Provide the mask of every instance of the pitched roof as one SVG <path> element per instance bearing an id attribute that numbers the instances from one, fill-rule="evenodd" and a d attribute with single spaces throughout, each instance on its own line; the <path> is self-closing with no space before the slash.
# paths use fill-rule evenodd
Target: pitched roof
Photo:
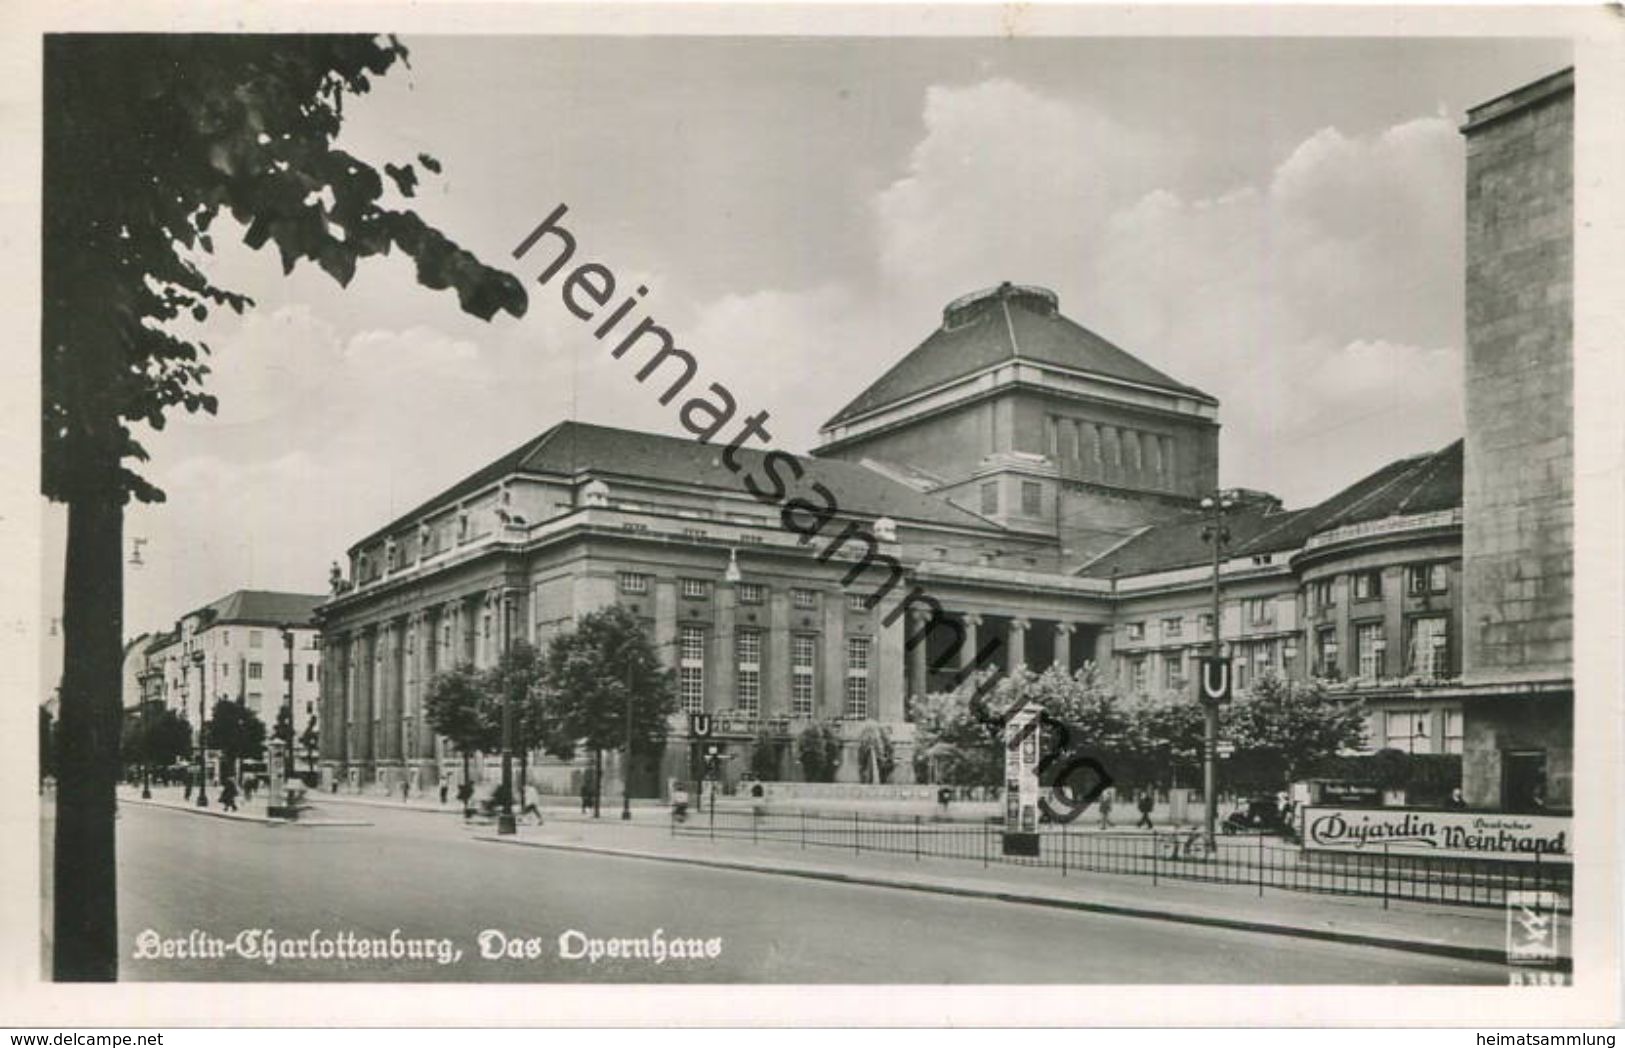
<path id="1" fill-rule="evenodd" d="M 586 471 L 652 481 L 717 488 L 732 494 L 745 493 L 743 478 L 748 472 L 760 476 L 764 452 L 742 448 L 736 455 L 744 468 L 738 475 L 724 465 L 722 444 L 702 444 L 693 439 L 570 421 L 555 425 L 357 542 L 364 546 L 507 476 L 528 474 L 572 477 Z M 1004 531 L 1003 526 L 857 463 L 795 456 L 805 475 L 790 485 L 787 498 L 819 481 L 833 494 L 842 512 L 868 517 L 888 516 L 903 521 Z"/>
<path id="2" fill-rule="evenodd" d="M 1059 313 L 1057 296 L 1045 289 L 1012 286 L 1008 283 L 957 299 L 944 310 L 944 324 L 824 424 L 828 428 L 1003 361 L 1020 358 L 1169 390 L 1211 401 L 1212 396 L 1176 380 Z"/>
<path id="3" fill-rule="evenodd" d="M 1269 512 L 1267 508 L 1244 507 L 1229 514 L 1226 522 L 1231 532 L 1229 556 L 1246 556 L 1294 550 L 1302 546 L 1311 535 L 1337 527 L 1399 515 L 1420 514 L 1459 507 L 1462 503 L 1463 442 L 1458 440 L 1435 452 L 1413 456 L 1389 463 L 1314 506 L 1301 510 Z M 1201 535 L 1206 516 L 1195 512 L 1189 517 L 1149 528 L 1080 569 L 1079 574 L 1094 577 L 1132 575 L 1207 564 L 1213 552 Z"/>
<path id="4" fill-rule="evenodd" d="M 248 590 L 238 590 L 197 610 L 193 614 L 203 615 L 210 624 L 243 622 L 276 625 L 288 624 L 298 627 L 314 626 L 314 608 L 330 599 L 324 595 Z"/>

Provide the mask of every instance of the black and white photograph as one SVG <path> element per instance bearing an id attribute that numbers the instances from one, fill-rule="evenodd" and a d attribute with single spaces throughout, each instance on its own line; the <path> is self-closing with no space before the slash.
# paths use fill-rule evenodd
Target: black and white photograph
<path id="1" fill-rule="evenodd" d="M 1620 361 L 1587 341 L 1588 133 L 1617 77 L 1590 60 L 1618 21 L 1575 7 L 1514 24 L 1512 8 L 1437 23 L 1366 17 L 1322 30 L 1179 31 L 1048 5 L 853 12 L 672 7 L 542 19 L 386 8 L 288 22 L 75 20 L 32 34 L 34 199 L 10 253 L 40 267 L 20 319 L 17 488 L 13 573 L 30 579 L 13 638 L 6 826 L 23 871 L 18 978 L 51 992 L 140 983 L 161 1020 L 218 1015 L 202 985 L 390 984 L 403 1005 L 522 983 L 563 1000 L 590 987 L 807 989 L 782 1015 L 890 1022 L 867 992 L 1034 987 L 1051 1022 L 1089 1025 L 1132 1001 L 1142 1024 L 1179 1024 L 1167 988 L 1193 988 L 1192 1014 L 1263 1023 L 1618 1021 L 1618 421 L 1592 454 L 1584 424 L 1617 400 Z M 1386 1015 L 1337 1009 L 1376 991 L 1416 1002 Z"/>

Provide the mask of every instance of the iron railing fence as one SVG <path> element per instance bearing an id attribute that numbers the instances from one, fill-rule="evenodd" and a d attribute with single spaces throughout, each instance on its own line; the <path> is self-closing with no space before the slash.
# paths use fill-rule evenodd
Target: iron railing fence
<path id="1" fill-rule="evenodd" d="M 1396 900 L 1488 907 L 1504 907 L 1509 892 L 1543 890 L 1558 893 L 1561 912 L 1572 913 L 1572 866 L 1553 860 L 1524 862 L 1423 855 L 1386 847 L 1358 852 L 1311 851 L 1266 835 L 1218 836 L 1209 849 L 1200 830 L 1090 831 L 1047 825 L 1040 834 L 1037 856 L 1003 855 L 1001 825 L 936 822 L 926 817 L 812 812 L 731 811 L 697 812 L 671 822 L 672 835 L 905 855 L 1057 869 L 1062 876 L 1082 872 L 1145 876 L 1155 883 L 1163 879 L 1256 887 L 1260 895 L 1269 889 Z"/>

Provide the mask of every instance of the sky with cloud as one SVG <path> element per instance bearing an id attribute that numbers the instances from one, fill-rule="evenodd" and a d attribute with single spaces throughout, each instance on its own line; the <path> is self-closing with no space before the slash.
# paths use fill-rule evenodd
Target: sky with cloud
<path id="1" fill-rule="evenodd" d="M 624 287 L 647 285 L 645 305 L 746 408 L 768 410 L 777 444 L 807 450 L 820 424 L 933 329 L 947 300 L 1006 279 L 1054 288 L 1066 315 L 1221 402 L 1221 483 L 1272 490 L 1296 506 L 1320 498 L 1394 457 L 1435 449 L 1461 434 L 1463 146 L 1457 130 L 1466 108 L 1568 64 L 1566 45 L 1532 41 L 663 39 L 409 38 L 411 63 L 347 106 L 343 145 L 379 164 L 428 151 L 445 164 L 419 194 L 421 213 L 495 264 L 561 202 L 581 260 L 606 264 Z M 143 439 L 155 457 L 144 472 L 169 493 L 166 504 L 130 510 L 125 536 L 145 538 L 142 569 L 127 572 L 126 633 L 166 627 L 184 612 L 238 587 L 324 591 L 328 564 L 368 531 L 563 418 L 680 433 L 673 415 L 564 308 L 557 287 L 531 284 L 552 250 L 547 241 L 514 268 L 532 289 L 528 316 L 485 323 L 461 315 L 452 296 L 420 289 L 399 258 L 363 267 L 348 290 L 307 268 L 284 278 L 275 257 L 227 243 L 211 263 L 219 281 L 257 299 L 248 315 L 208 321 L 218 416 L 182 418 Z M 45 567 L 48 601 L 60 600 L 61 515 L 53 510 Z"/>

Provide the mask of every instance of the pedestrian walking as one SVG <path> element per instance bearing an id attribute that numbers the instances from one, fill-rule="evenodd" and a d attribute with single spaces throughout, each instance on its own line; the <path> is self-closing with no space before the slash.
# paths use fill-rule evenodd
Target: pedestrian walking
<path id="1" fill-rule="evenodd" d="M 442 775 L 439 786 L 439 802 L 443 807 L 447 802 L 449 793 L 450 781 L 449 776 Z"/>
<path id="2" fill-rule="evenodd" d="M 1104 830 L 1112 827 L 1110 816 L 1114 800 L 1112 787 L 1107 787 L 1100 796 L 1097 803 L 1100 815 L 1100 829 Z"/>
<path id="3" fill-rule="evenodd" d="M 1141 792 L 1138 802 L 1138 809 L 1140 813 L 1140 817 L 1135 828 L 1155 829 L 1150 816 L 1156 804 L 1151 790 L 1146 790 Z"/>
<path id="4" fill-rule="evenodd" d="M 243 794 L 245 802 L 251 803 L 256 785 L 256 780 L 253 775 L 245 777 L 243 787 Z"/>
<path id="5" fill-rule="evenodd" d="M 521 792 L 522 802 L 521 818 L 527 815 L 534 815 L 537 825 L 542 824 L 543 818 L 537 802 L 536 790 L 529 782 L 522 784 Z"/>
<path id="6" fill-rule="evenodd" d="M 403 779 L 400 786 L 403 803 L 409 801 L 409 791 L 410 785 L 408 781 Z"/>
<path id="7" fill-rule="evenodd" d="M 189 774 L 184 778 L 183 795 L 183 800 L 189 803 L 193 790 L 193 776 Z"/>
<path id="8" fill-rule="evenodd" d="M 226 778 L 222 785 L 220 796 L 220 803 L 223 811 L 237 812 L 236 800 L 238 793 L 238 788 L 234 779 Z"/>
<path id="9" fill-rule="evenodd" d="M 591 810 L 593 797 L 592 778 L 590 773 L 583 776 L 581 782 L 581 812 L 585 814 Z"/>
<path id="10" fill-rule="evenodd" d="M 465 820 L 472 819 L 474 812 L 472 802 L 474 794 L 474 788 L 471 782 L 465 780 L 459 786 L 457 793 L 458 798 L 463 806 Z"/>

